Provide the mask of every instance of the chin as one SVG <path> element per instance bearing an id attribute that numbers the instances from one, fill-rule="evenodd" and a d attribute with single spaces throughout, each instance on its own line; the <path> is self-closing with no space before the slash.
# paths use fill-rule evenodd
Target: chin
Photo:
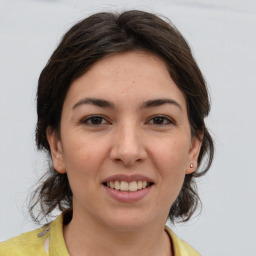
<path id="1" fill-rule="evenodd" d="M 141 214 L 143 213 L 138 214 L 138 212 L 131 211 L 125 212 L 121 211 L 118 213 L 116 213 L 108 219 L 107 224 L 111 229 L 121 232 L 131 232 L 142 229 L 148 226 L 152 226 L 152 224 L 157 221 L 156 220 L 157 218 L 153 216 L 149 216 L 146 214 Z"/>

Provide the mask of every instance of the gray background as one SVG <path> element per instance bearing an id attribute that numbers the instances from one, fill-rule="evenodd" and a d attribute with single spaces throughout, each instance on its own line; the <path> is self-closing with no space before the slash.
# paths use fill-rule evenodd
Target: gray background
<path id="1" fill-rule="evenodd" d="M 214 163 L 208 175 L 199 180 L 199 189 L 204 206 L 201 214 L 186 224 L 176 225 L 174 231 L 200 251 L 203 256 L 256 256 L 256 189 L 255 185 L 256 175 L 256 141 L 255 137 L 256 123 L 255 79 L 256 69 L 256 0 L 161 0 L 157 1 L 143 0 L 137 1 L 105 0 L 75 0 L 0 0 L 0 145 L 0 241 L 34 228 L 27 213 L 27 197 L 36 179 L 42 174 L 46 164 L 42 154 L 36 152 L 34 141 L 34 129 L 36 121 L 35 106 L 35 95 L 37 80 L 40 72 L 65 31 L 78 20 L 92 13 L 105 10 L 139 9 L 162 14 L 170 18 L 188 40 L 201 69 L 205 76 L 210 89 L 212 101 L 212 111 L 207 121 L 216 142 L 216 154 Z"/>

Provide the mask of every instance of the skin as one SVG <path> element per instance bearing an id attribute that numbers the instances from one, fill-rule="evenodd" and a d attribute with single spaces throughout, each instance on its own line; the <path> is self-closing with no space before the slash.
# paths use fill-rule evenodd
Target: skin
<path id="1" fill-rule="evenodd" d="M 165 64 L 160 58 L 152 54 L 140 51 L 123 53 L 107 57 L 93 65 L 86 73 L 72 83 L 68 92 L 63 106 L 60 129 L 60 135 L 48 128 L 47 135 L 51 150 L 54 167 L 59 173 L 67 173 L 73 194 L 73 217 L 70 223 L 64 227 L 64 237 L 70 256 L 91 255 L 172 255 L 171 244 L 164 230 L 165 223 L 171 206 L 177 197 L 182 186 L 185 175 L 195 171 L 198 156 L 201 144 L 199 140 L 191 136 L 190 127 L 187 114 L 186 103 L 184 96 L 170 76 Z M 145 197 L 135 202 L 120 202 L 109 195 L 102 183 L 104 179 L 117 174 L 131 175 L 136 174 L 143 175 L 154 181 L 150 191 Z M 88 102 L 87 98 L 104 100 L 111 103 L 110 107 L 95 105 L 95 102 Z M 168 99 L 168 103 L 146 106 L 146 102 L 158 99 Z M 191 162 L 194 166 L 190 167 Z M 94 115 L 93 119 L 89 118 Z"/>

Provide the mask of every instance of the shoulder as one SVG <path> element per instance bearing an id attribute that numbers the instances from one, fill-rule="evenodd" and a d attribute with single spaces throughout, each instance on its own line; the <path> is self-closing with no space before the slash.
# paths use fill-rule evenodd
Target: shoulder
<path id="1" fill-rule="evenodd" d="M 67 256 L 69 255 L 64 242 L 62 226 L 63 226 L 63 214 L 61 214 L 53 221 L 43 227 L 30 232 L 24 233 L 16 237 L 10 239 L 4 242 L 0 243 L 0 256 L 39 256 L 56 255 Z"/>
<path id="2" fill-rule="evenodd" d="M 172 230 L 170 230 L 167 226 L 165 229 L 169 236 L 170 236 L 172 243 L 175 256 L 200 256 L 200 255 L 193 247 L 183 240 L 177 237 Z"/>
<path id="3" fill-rule="evenodd" d="M 43 256 L 48 255 L 45 253 L 44 246 L 44 238 L 45 240 L 44 234 L 42 232 L 45 230 L 42 228 L 28 232 L 24 233 L 18 236 L 12 238 L 4 242 L 0 242 L 0 256 L 27 256 L 34 255 Z M 42 237 L 38 234 L 43 234 Z"/>

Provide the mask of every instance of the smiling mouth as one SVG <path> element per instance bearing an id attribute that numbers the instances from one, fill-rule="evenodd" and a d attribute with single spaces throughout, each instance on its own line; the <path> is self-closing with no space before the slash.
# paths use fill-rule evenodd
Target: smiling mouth
<path id="1" fill-rule="evenodd" d="M 116 181 L 112 181 L 103 183 L 103 185 L 118 191 L 125 192 L 135 192 L 146 188 L 154 184 L 146 181 L 134 181 L 128 182 L 124 181 L 120 181 L 114 180 Z"/>

